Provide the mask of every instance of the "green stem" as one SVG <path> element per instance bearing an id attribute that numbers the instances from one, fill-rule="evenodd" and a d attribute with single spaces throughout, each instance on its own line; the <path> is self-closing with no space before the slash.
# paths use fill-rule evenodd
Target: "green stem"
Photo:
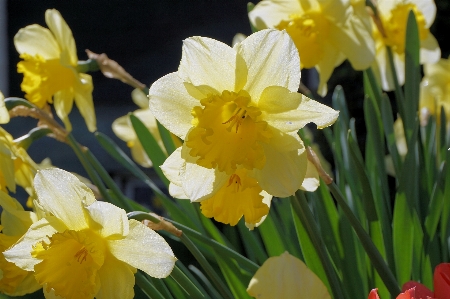
<path id="1" fill-rule="evenodd" d="M 193 298 L 197 298 L 201 299 L 202 298 L 206 298 L 204 294 L 202 294 L 198 287 L 190 280 L 189 279 L 177 266 L 175 266 L 171 274 L 170 274 L 173 279 L 182 287 L 188 292 L 192 299 Z"/>
<path id="2" fill-rule="evenodd" d="M 136 283 L 142 290 L 150 299 L 165 299 L 163 295 L 148 281 L 144 274 L 139 271 L 135 274 Z"/>
<path id="3" fill-rule="evenodd" d="M 67 134 L 67 140 L 69 141 L 69 145 L 71 146 L 82 165 L 86 171 L 89 177 L 99 190 L 100 193 L 105 200 L 119 206 L 119 205 L 108 193 L 106 188 L 100 178 L 98 174 L 86 158 L 81 149 L 79 145 L 71 133 Z"/>
<path id="4" fill-rule="evenodd" d="M 368 234 L 364 229 L 361 224 L 347 204 L 343 196 L 340 191 L 334 182 L 330 184 L 329 183 L 328 187 L 337 202 L 340 206 L 345 215 L 351 224 L 360 241 L 371 261 L 374 267 L 378 273 L 392 296 L 396 297 L 401 291 L 395 277 L 388 266 L 380 253 L 374 244 L 372 240 Z"/>
<path id="5" fill-rule="evenodd" d="M 89 149 L 85 149 L 84 153 L 90 163 L 94 168 L 97 172 L 98 174 L 112 191 L 120 202 L 120 206 L 126 210 L 128 212 L 133 210 L 133 208 L 125 197 L 120 189 L 105 169 Z"/>
<path id="6" fill-rule="evenodd" d="M 311 211 L 308 205 L 305 197 L 303 192 L 298 191 L 296 195 L 291 197 L 291 202 L 294 210 L 297 215 L 302 222 L 313 244 L 322 263 L 323 267 L 328 279 L 334 298 L 339 299 L 344 299 L 345 297 L 341 288 L 340 281 L 334 269 L 330 258 L 328 254 L 325 246 L 320 236 L 320 232 L 316 224 L 315 220 Z"/>

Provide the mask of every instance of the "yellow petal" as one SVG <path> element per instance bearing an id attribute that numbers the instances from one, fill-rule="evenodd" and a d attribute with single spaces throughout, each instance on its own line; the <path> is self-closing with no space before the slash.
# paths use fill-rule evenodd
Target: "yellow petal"
<path id="1" fill-rule="evenodd" d="M 135 140 L 132 147 L 131 148 L 131 154 L 134 161 L 143 167 L 144 167 L 148 168 L 153 166 L 152 162 L 147 155 L 141 144 L 139 140 Z"/>
<path id="2" fill-rule="evenodd" d="M 315 66 L 319 74 L 319 78 L 318 95 L 325 96 L 327 92 L 327 83 L 335 67 L 341 64 L 345 60 L 345 56 L 341 53 L 333 46 L 329 42 L 328 45 L 323 48 L 324 53 L 321 61 Z"/>
<path id="3" fill-rule="evenodd" d="M 72 109 L 74 95 L 71 89 L 65 89 L 59 91 L 55 93 L 53 97 L 55 110 L 58 116 L 63 122 L 67 131 L 71 133 L 72 127 L 72 126 L 70 121 L 68 117 L 68 115 Z"/>
<path id="4" fill-rule="evenodd" d="M 134 130 L 131 125 L 129 120 L 129 116 L 125 115 L 116 119 L 112 124 L 112 129 L 116 136 L 120 138 L 122 140 L 126 142 L 131 141 L 136 139 L 137 137 Z"/>
<path id="5" fill-rule="evenodd" d="M 91 223 L 90 225 L 92 229 L 95 229 L 98 234 L 103 238 L 112 237 L 123 237 L 129 234 L 129 225 L 127 216 L 125 210 L 122 209 L 110 203 L 97 201 L 90 205 L 86 208 L 89 213 L 90 218 L 100 227 L 97 227 Z"/>
<path id="6" fill-rule="evenodd" d="M 274 197 L 263 190 L 260 194 L 262 196 L 263 196 L 262 202 L 268 206 L 270 208 L 272 198 Z M 250 230 L 252 230 L 262 224 L 265 219 L 266 219 L 267 215 L 265 215 L 256 223 L 251 223 L 245 222 L 245 226 Z"/>
<path id="7" fill-rule="evenodd" d="M 259 2 L 249 14 L 249 18 L 251 23 L 259 30 L 269 28 L 273 28 L 278 25 L 281 21 L 289 19 L 289 16 L 292 14 L 301 12 L 300 1 L 273 0 L 265 0 Z"/>
<path id="8" fill-rule="evenodd" d="M 9 122 L 10 120 L 9 112 L 6 108 L 4 100 L 4 96 L 2 92 L 0 90 L 0 124 L 5 124 Z"/>
<path id="9" fill-rule="evenodd" d="M 264 145 L 264 149 L 267 159 L 265 166 L 260 170 L 257 169 L 253 170 L 253 175 L 260 185 L 263 190 L 276 197 L 287 197 L 295 193 L 300 187 L 306 173 L 307 163 L 306 153 L 302 150 L 297 150 L 286 152 L 277 151 L 272 145 Z"/>
<path id="10" fill-rule="evenodd" d="M 266 88 L 260 100 L 264 108 L 266 113 L 263 118 L 267 121 L 267 123 L 283 132 L 294 132 L 303 127 L 308 123 L 315 123 L 319 129 L 332 125 L 336 120 L 340 112 L 300 94 L 290 94 L 286 92 L 286 90 L 281 89 L 274 92 L 274 88 Z M 285 105 L 279 104 L 277 108 L 276 102 L 281 103 L 284 101 L 290 101 L 287 105 L 289 108 L 282 112 L 279 107 L 283 107 Z"/>
<path id="11" fill-rule="evenodd" d="M 3 252 L 6 260 L 13 263 L 20 268 L 27 271 L 33 271 L 35 265 L 41 261 L 31 256 L 31 253 L 34 245 L 42 241 L 48 242 L 48 237 L 59 231 L 63 231 L 67 229 L 65 225 L 53 216 L 49 216 L 40 220 L 31 225 L 29 229 L 25 234 L 14 246 Z"/>
<path id="12" fill-rule="evenodd" d="M 6 191 L 6 187 L 12 192 L 16 192 L 16 187 L 14 171 L 15 171 L 14 166 L 12 146 L 12 136 L 6 131 L 0 127 L 0 189 Z"/>
<path id="13" fill-rule="evenodd" d="M 149 94 L 150 104 L 150 109 L 153 114 L 163 126 L 167 128 L 168 130 L 184 140 L 187 133 L 192 126 L 191 122 L 193 118 L 191 112 L 194 107 L 199 105 L 199 101 L 190 95 L 187 92 L 182 80 L 180 78 L 177 73 L 171 73 L 157 80 L 150 88 Z"/>
<path id="14" fill-rule="evenodd" d="M 47 60 L 54 59 L 59 59 L 60 53 L 59 45 L 50 31 L 50 30 L 39 25 L 34 24 L 21 29 L 19 31 L 14 37 L 14 44 L 19 54 L 25 53 L 32 56 L 39 55 Z"/>
<path id="15" fill-rule="evenodd" d="M 239 91 L 245 83 L 246 77 L 246 70 L 245 65 L 237 65 L 241 68 L 236 70 L 237 62 L 237 54 L 235 50 L 226 44 L 210 38 L 200 37 L 192 37 L 183 41 L 182 57 L 178 71 L 178 74 L 183 81 L 198 86 L 206 85 L 214 88 L 221 93 L 224 90 L 235 91 Z M 244 74 L 244 78 L 240 77 Z"/>
<path id="16" fill-rule="evenodd" d="M 175 264 L 176 259 L 170 247 L 164 239 L 157 233 L 136 220 L 130 220 L 130 232 L 125 238 L 117 240 L 108 240 L 108 245 L 111 253 L 118 259 L 136 268 L 140 269 L 155 278 L 163 278 L 168 276 L 171 272 Z"/>
<path id="17" fill-rule="evenodd" d="M 97 273 L 100 281 L 100 288 L 98 292 L 94 297 L 98 299 L 130 299 L 134 298 L 134 292 L 133 287 L 135 283 L 135 279 L 134 274 L 136 269 L 117 259 L 109 253 L 108 253 L 102 266 Z"/>
<path id="18" fill-rule="evenodd" d="M 284 87 L 291 91 L 297 91 L 299 86 L 301 74 L 300 71 L 300 60 L 297 48 L 288 34 L 284 31 L 270 29 L 259 31 L 253 34 L 236 46 L 236 50 L 244 59 L 248 69 L 248 79 L 244 89 L 250 94 L 252 101 L 257 103 L 264 89 L 269 86 L 279 86 Z"/>
<path id="19" fill-rule="evenodd" d="M 75 92 L 74 96 L 76 105 L 84 119 L 88 128 L 89 132 L 94 132 L 97 130 L 96 123 L 96 119 L 92 95 L 93 88 L 92 77 L 86 74 L 79 74 L 79 80 L 75 87 Z"/>
<path id="20" fill-rule="evenodd" d="M 36 222 L 37 218 L 36 214 L 30 211 L 25 211 L 20 203 L 15 199 L 11 197 L 3 191 L 0 191 L 0 205 L 3 210 L 1 215 L 1 219 L 3 228 L 2 233 L 11 236 L 21 236 L 28 230 L 32 223 Z"/>
<path id="21" fill-rule="evenodd" d="M 260 299 L 279 298 L 289 298 L 308 299 L 312 298 L 319 299 L 331 299 L 331 297 L 322 281 L 300 260 L 291 255 L 287 251 L 280 256 L 268 258 L 258 270 L 250 282 L 247 291 L 253 297 Z"/>
<path id="22" fill-rule="evenodd" d="M 55 9 L 48 9 L 45 13 L 45 18 L 47 25 L 53 34 L 62 52 L 66 52 L 68 56 L 68 61 L 71 66 L 76 66 L 78 62 L 75 41 L 72 34 L 71 30 L 59 12 Z"/>
<path id="23" fill-rule="evenodd" d="M 55 168 L 39 170 L 34 181 L 36 192 L 38 197 L 38 201 L 46 211 L 51 213 L 60 220 L 70 229 L 78 231 L 88 227 L 87 221 L 83 207 L 83 202 L 90 201 L 95 201 L 94 195 L 88 187 L 82 183 L 73 175 L 63 170 Z"/>

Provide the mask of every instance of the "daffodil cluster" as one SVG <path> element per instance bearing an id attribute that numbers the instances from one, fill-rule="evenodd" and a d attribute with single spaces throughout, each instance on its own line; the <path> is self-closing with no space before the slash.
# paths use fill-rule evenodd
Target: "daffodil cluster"
<path id="1" fill-rule="evenodd" d="M 286 32 L 267 29 L 253 34 L 232 48 L 211 38 L 193 37 L 184 41 L 181 61 L 178 70 L 159 79 L 150 88 L 150 109 L 158 121 L 184 141 L 183 146 L 177 149 L 161 167 L 170 182 L 169 191 L 174 197 L 200 201 L 203 214 L 234 226 L 243 215 L 247 224 L 251 228 L 258 224 L 268 212 L 272 196 L 287 197 L 302 187 L 307 171 L 307 158 L 303 143 L 297 134 L 298 130 L 311 121 L 321 128 L 331 125 L 338 116 L 339 112 L 297 93 L 300 81 L 300 60 L 295 44 Z"/>
<path id="2" fill-rule="evenodd" d="M 140 222 L 128 219 L 125 211 L 109 203 L 97 201 L 91 190 L 73 175 L 57 168 L 41 170 L 37 173 L 34 184 L 37 196 L 35 203 L 37 217 L 32 213 L 28 215 L 29 220 L 26 226 L 7 227 L 2 215 L 3 234 L 0 240 L 19 235 L 9 246 L 2 247 L 4 258 L 9 263 L 7 270 L 15 266 L 23 271 L 15 270 L 16 276 L 20 274 L 24 282 L 32 272 L 33 276 L 28 282 L 36 281 L 43 289 L 46 298 L 82 299 L 87 298 L 133 298 L 134 274 L 138 268 L 153 277 L 161 278 L 169 275 L 173 268 L 176 260 L 171 249 L 164 239 L 155 232 Z M 6 211 L 11 214 L 11 199 L 2 194 L 2 204 Z M 8 286 L 12 287 L 21 282 L 13 280 Z M 26 213 L 19 210 L 13 216 Z M 4 205 L 5 200 L 9 200 L 8 205 Z"/>

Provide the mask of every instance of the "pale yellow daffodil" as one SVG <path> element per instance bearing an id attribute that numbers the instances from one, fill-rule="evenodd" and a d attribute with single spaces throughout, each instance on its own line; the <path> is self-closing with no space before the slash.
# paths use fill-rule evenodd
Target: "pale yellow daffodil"
<path id="1" fill-rule="evenodd" d="M 342 63 L 345 59 L 349 60 L 353 68 L 357 70 L 363 70 L 369 67 L 374 59 L 374 44 L 371 33 L 369 17 L 364 8 L 364 1 L 358 0 L 351 1 L 345 0 L 264 0 L 259 2 L 249 14 L 249 19 L 253 26 L 259 30 L 267 28 L 276 28 L 280 30 L 286 30 L 292 38 L 299 51 L 302 68 L 310 68 L 314 67 L 318 70 L 320 78 L 318 93 L 323 96 L 327 93 L 327 82 L 335 68 Z"/>
<path id="2" fill-rule="evenodd" d="M 10 117 L 9 112 L 6 108 L 4 100 L 4 96 L 2 92 L 0 90 L 0 124 L 5 124 L 9 122 L 10 121 Z"/>
<path id="3" fill-rule="evenodd" d="M 16 200 L 0 190 L 0 205 L 3 210 L 1 214 L 0 239 L 0 293 L 4 293 L 11 296 L 19 296 L 34 292 L 41 288 L 41 287 L 34 278 L 34 273 L 22 269 L 10 262 L 6 261 L 2 253 L 4 251 L 10 247 L 20 239 L 26 232 L 32 224 L 38 220 L 37 215 L 33 212 L 29 211 L 25 211 L 21 204 Z"/>
<path id="4" fill-rule="evenodd" d="M 193 37 L 184 41 L 182 58 L 178 71 L 167 75 L 154 83 L 150 89 L 150 109 L 158 120 L 170 131 L 185 141 L 182 148 L 172 154 L 162 167 L 172 184 L 169 190 L 173 196 L 199 202 L 214 197 L 214 203 L 209 202 L 202 205 L 209 217 L 222 218 L 229 223 L 237 223 L 244 213 L 247 223 L 255 225 L 268 211 L 267 201 L 270 196 L 285 197 L 291 195 L 301 187 L 307 170 L 307 159 L 303 143 L 297 134 L 298 130 L 311 121 L 321 128 L 331 125 L 338 118 L 338 112 L 296 92 L 300 82 L 300 64 L 298 52 L 292 40 L 286 32 L 267 29 L 253 34 L 232 48 L 215 40 L 202 37 Z M 239 204 L 231 202 L 240 202 L 239 212 L 225 210 L 228 206 L 232 208 Z"/>
<path id="5" fill-rule="evenodd" d="M 112 124 L 112 129 L 116 136 L 127 143 L 127 145 L 131 150 L 132 157 L 137 163 L 143 167 L 152 167 L 152 162 L 147 155 L 132 126 L 129 116 L 125 115 L 115 120 Z M 140 119 L 157 141 L 162 150 L 165 152 L 165 148 L 158 129 L 157 122 L 155 118 L 149 109 L 148 99 L 144 93 L 140 89 L 135 89 L 132 93 L 133 102 L 142 108 L 133 112 L 133 115 Z"/>
<path id="6" fill-rule="evenodd" d="M 29 195 L 34 195 L 33 180 L 37 170 L 39 168 L 33 160 L 29 156 L 25 149 L 22 148 L 15 143 L 12 137 L 7 131 L 0 127 L 0 190 L 7 192 L 7 188 L 11 192 L 16 192 L 16 184 L 17 184 L 25 189 Z"/>
<path id="7" fill-rule="evenodd" d="M 171 249 L 165 240 L 155 232 L 140 222 L 128 219 L 125 211 L 109 203 L 96 201 L 91 190 L 70 173 L 54 168 L 41 170 L 37 173 L 34 183 L 37 195 L 35 204 L 44 216 L 32 225 L 22 238 L 13 246 L 4 252 L 6 260 L 27 271 L 34 271 L 36 279 L 44 288 L 45 296 L 57 296 L 68 299 L 103 298 L 115 298 L 119 299 L 133 298 L 136 267 L 149 275 L 158 278 L 167 277 L 172 271 L 176 259 Z"/>
<path id="8" fill-rule="evenodd" d="M 24 74 L 24 79 L 21 85 L 22 90 L 26 93 L 25 97 L 40 108 L 53 102 L 57 114 L 64 123 L 69 132 L 72 128 L 68 116 L 72 108 L 74 100 L 90 132 L 96 131 L 96 120 L 92 96 L 93 85 L 91 75 L 76 72 L 78 60 L 75 42 L 71 30 L 58 11 L 53 8 L 45 12 L 45 20 L 49 29 L 36 24 L 20 29 L 14 38 L 14 44 L 23 61 L 18 63 L 18 72 Z"/>
<path id="9" fill-rule="evenodd" d="M 378 77 L 381 83 L 383 90 L 390 91 L 395 89 L 394 79 L 388 58 L 387 46 L 391 47 L 398 80 L 400 85 L 403 85 L 405 80 L 405 41 L 407 22 L 409 11 L 414 12 L 419 31 L 420 45 L 420 63 L 436 63 L 440 58 L 441 54 L 439 46 L 436 40 L 429 29 L 434 21 L 436 13 L 436 6 L 433 0 L 377 0 L 377 9 L 383 32 L 380 32 L 380 26 L 373 26 L 373 36 L 375 40 L 376 48 L 376 60 L 372 66 L 375 70 Z"/>
<path id="10" fill-rule="evenodd" d="M 435 116 L 438 122 L 440 122 L 441 116 L 441 107 L 443 107 L 446 115 L 447 122 L 450 123 L 450 60 L 446 59 L 440 59 L 436 64 L 424 64 L 424 76 L 421 83 L 420 101 L 419 104 L 421 111 L 426 110 L 427 113 L 421 113 L 422 118 L 430 114 Z M 426 119 L 422 119 L 422 121 L 426 121 Z"/>
<path id="11" fill-rule="evenodd" d="M 270 299 L 274 298 L 281 299 L 289 299 L 293 298 L 302 299 L 332 299 L 325 285 L 302 261 L 286 252 L 277 257 L 271 257 L 265 261 L 263 265 L 259 268 L 251 280 L 247 289 L 248 294 L 253 297 L 259 299 Z"/>

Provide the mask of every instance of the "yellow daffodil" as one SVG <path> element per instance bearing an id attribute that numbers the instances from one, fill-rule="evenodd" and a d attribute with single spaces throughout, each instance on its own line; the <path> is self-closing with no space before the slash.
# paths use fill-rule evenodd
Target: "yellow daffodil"
<path id="1" fill-rule="evenodd" d="M 20 239 L 34 222 L 38 220 L 37 215 L 33 212 L 29 211 L 25 211 L 21 204 L 16 200 L 0 190 L 0 205 L 3 210 L 1 215 L 0 236 L 0 293 L 4 293 L 11 296 L 19 296 L 34 292 L 42 287 L 35 280 L 33 272 L 26 271 L 7 261 L 1 252 L 5 251 Z"/>
<path id="2" fill-rule="evenodd" d="M 79 181 L 73 174 L 55 168 L 41 170 L 37 173 L 34 183 L 37 194 L 35 204 L 45 216 L 33 224 L 25 234 L 15 245 L 4 252 L 6 260 L 27 271 L 34 271 L 36 279 L 44 288 L 44 294 L 68 299 L 101 298 L 133 298 L 134 274 L 137 268 L 156 278 L 168 277 L 176 260 L 171 249 L 164 239 L 152 230 L 136 220 L 128 220 L 125 211 L 109 203 L 96 201 L 91 190 Z"/>
<path id="3" fill-rule="evenodd" d="M 248 294 L 253 297 L 259 299 L 269 299 L 273 298 L 286 299 L 294 298 L 303 299 L 332 299 L 326 287 L 323 283 L 302 261 L 286 252 L 277 257 L 271 257 L 265 261 L 263 265 L 259 268 L 251 280 L 247 289 Z"/>
<path id="4" fill-rule="evenodd" d="M 71 124 L 68 117 L 73 105 L 74 100 L 90 131 L 96 131 L 96 121 L 92 96 L 93 85 L 91 76 L 83 73 L 78 73 L 76 69 L 78 60 L 74 38 L 69 27 L 56 9 L 46 10 L 45 17 L 48 29 L 36 24 L 20 29 L 14 38 L 14 44 L 23 61 L 18 63 L 18 72 L 24 74 L 24 78 L 20 88 L 26 93 L 25 97 L 40 108 L 53 102 L 57 114 L 65 124 L 67 130 L 71 132 Z"/>
<path id="5" fill-rule="evenodd" d="M 29 195 L 34 195 L 33 184 L 33 179 L 38 167 L 25 150 L 15 144 L 11 135 L 2 128 L 0 126 L 0 190 L 7 191 L 7 189 L 11 192 L 16 192 L 16 183 L 25 189 Z"/>
<path id="6" fill-rule="evenodd" d="M 377 0 L 377 7 L 380 24 L 373 26 L 373 36 L 375 40 L 376 48 L 376 60 L 373 65 L 380 80 L 383 89 L 389 91 L 395 89 L 394 81 L 387 54 L 386 46 L 391 46 L 397 77 L 400 85 L 404 85 L 405 75 L 405 64 L 404 60 L 405 56 L 405 41 L 407 22 L 409 11 L 414 12 L 419 31 L 420 45 L 420 63 L 434 63 L 438 61 L 441 54 L 439 46 L 436 40 L 429 29 L 434 21 L 436 13 L 436 6 L 433 0 Z"/>
<path id="7" fill-rule="evenodd" d="M 5 124 L 9 122 L 10 120 L 10 118 L 8 110 L 6 108 L 4 100 L 4 96 L 2 92 L 0 90 L 0 124 Z"/>
<path id="8" fill-rule="evenodd" d="M 347 58 L 355 70 L 362 70 L 368 68 L 374 60 L 374 44 L 371 33 L 369 17 L 364 9 L 364 1 L 358 0 L 351 1 L 337 0 L 264 0 L 259 2 L 249 14 L 249 18 L 253 26 L 259 30 L 267 28 L 276 28 L 280 30 L 286 30 L 292 38 L 299 52 L 302 68 L 310 68 L 314 67 L 319 71 L 320 78 L 318 93 L 323 96 L 327 93 L 327 82 L 335 68 Z"/>
<path id="9" fill-rule="evenodd" d="M 214 197 L 214 203 L 209 202 L 202 205 L 208 217 L 223 218 L 226 222 L 236 223 L 244 213 L 247 223 L 256 223 L 268 212 L 267 199 L 272 196 L 283 197 L 291 195 L 302 186 L 307 167 L 307 159 L 303 144 L 297 134 L 298 130 L 311 121 L 321 128 L 331 125 L 338 118 L 338 112 L 296 92 L 300 82 L 300 64 L 298 52 L 292 40 L 286 32 L 267 29 L 253 34 L 232 48 L 215 40 L 202 37 L 193 37 L 184 41 L 181 63 L 177 72 L 166 75 L 154 83 L 150 89 L 150 109 L 158 120 L 170 131 L 185 141 L 182 148 L 176 151 L 170 156 L 163 169 L 171 182 L 170 193 L 176 197 L 199 201 Z M 220 213 L 236 213 L 221 216 Z M 236 209 L 238 202 L 241 207 Z"/>
<path id="10" fill-rule="evenodd" d="M 112 129 L 116 136 L 127 143 L 127 145 L 131 150 L 131 154 L 134 160 L 140 165 L 144 167 L 152 167 L 152 162 L 147 155 L 140 142 L 134 130 L 128 115 L 125 115 L 115 120 L 112 125 Z M 144 93 L 140 89 L 135 89 L 132 93 L 133 102 L 142 108 L 133 112 L 134 115 L 141 120 L 157 141 L 163 151 L 165 151 L 164 145 L 159 133 L 157 122 L 155 118 L 149 109 L 148 99 Z"/>
<path id="11" fill-rule="evenodd" d="M 421 113 L 422 117 L 430 114 L 436 116 L 438 123 L 440 120 L 441 107 L 443 107 L 446 114 L 447 122 L 450 122 L 450 60 L 446 59 L 440 59 L 436 64 L 424 64 L 424 76 L 421 83 L 420 106 L 421 111 L 425 111 L 428 113 Z M 421 120 L 425 122 L 425 119 Z"/>

